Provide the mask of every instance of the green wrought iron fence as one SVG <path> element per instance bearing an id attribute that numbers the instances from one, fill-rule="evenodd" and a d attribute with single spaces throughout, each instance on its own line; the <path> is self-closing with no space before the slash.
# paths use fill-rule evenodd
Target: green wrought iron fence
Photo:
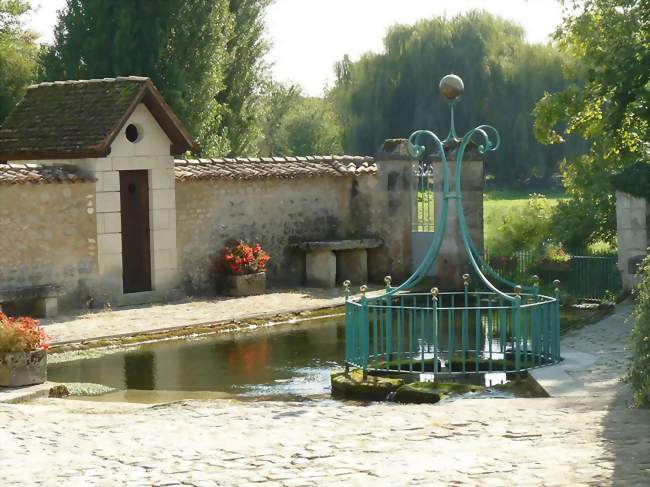
<path id="1" fill-rule="evenodd" d="M 557 297 L 549 297 L 535 292 L 526 294 L 507 294 L 516 300 L 510 303 L 502 295 L 488 292 L 470 292 L 443 293 L 415 293 L 388 295 L 374 298 L 346 299 L 346 361 L 349 365 L 377 371 L 459 374 L 489 372 L 511 373 L 560 362 L 560 350 L 559 301 Z"/>
<path id="2" fill-rule="evenodd" d="M 608 293 L 619 293 L 622 288 L 621 276 L 617 266 L 617 255 L 611 252 L 603 253 L 597 253 L 586 250 L 571 252 L 572 258 L 568 263 L 549 268 L 540 265 L 541 255 L 537 252 L 529 250 L 519 251 L 509 256 L 493 256 L 486 248 L 485 253 L 486 259 L 497 272 L 510 281 L 523 284 L 529 284 L 533 275 L 538 275 L 541 279 L 541 291 L 547 293 L 551 292 L 553 279 L 559 279 L 562 283 L 562 289 L 577 299 L 601 299 Z"/>

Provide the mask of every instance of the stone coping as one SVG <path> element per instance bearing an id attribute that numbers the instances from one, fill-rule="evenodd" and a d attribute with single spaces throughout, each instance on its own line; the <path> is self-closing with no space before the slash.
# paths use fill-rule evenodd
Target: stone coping
<path id="1" fill-rule="evenodd" d="M 322 241 L 304 242 L 292 245 L 292 247 L 305 251 L 322 251 L 326 250 L 335 251 L 361 249 L 377 248 L 383 245 L 383 241 L 379 239 L 350 239 L 348 240 L 340 240 Z"/>
<path id="2" fill-rule="evenodd" d="M 66 293 L 61 285 L 47 284 L 45 285 L 40 285 L 23 287 L 11 289 L 4 289 L 0 290 L 0 303 L 20 299 L 26 299 L 49 298 L 58 297 Z"/>
<path id="3" fill-rule="evenodd" d="M 50 382 L 44 382 L 46 383 L 29 386 L 10 388 L 0 387 L 0 403 L 10 403 L 8 404 L 30 401 L 37 398 L 48 397 L 50 388 L 57 384 Z"/>

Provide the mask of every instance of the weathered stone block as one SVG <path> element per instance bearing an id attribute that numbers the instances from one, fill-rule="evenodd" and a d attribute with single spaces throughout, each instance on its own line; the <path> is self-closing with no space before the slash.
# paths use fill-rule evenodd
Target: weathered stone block
<path id="1" fill-rule="evenodd" d="M 38 316 L 47 318 L 54 317 L 58 315 L 58 298 L 54 297 L 49 298 L 44 298 L 36 300 L 35 305 L 35 311 Z"/>
<path id="2" fill-rule="evenodd" d="M 367 284 L 368 280 L 368 258 L 366 249 L 352 249 L 337 252 L 336 269 L 337 278 L 340 283 L 348 279 L 353 283 L 357 283 L 360 285 Z"/>
<path id="3" fill-rule="evenodd" d="M 226 280 L 228 296 L 247 296 L 263 294 L 266 289 L 266 272 L 260 272 L 260 273 L 241 275 L 229 275 Z"/>
<path id="4" fill-rule="evenodd" d="M 44 383 L 47 379 L 47 354 L 45 350 L 40 350 L 32 352 L 0 353 L 0 386 L 5 387 L 16 387 L 32 385 Z"/>
<path id="5" fill-rule="evenodd" d="M 97 241 L 98 245 L 98 249 L 101 256 L 107 254 L 117 254 L 122 253 L 122 237 L 121 233 L 114 233 L 110 234 L 104 234 L 98 235 Z"/>
<path id="6" fill-rule="evenodd" d="M 95 206 L 97 213 L 120 212 L 120 192 L 99 192 L 96 196 L 96 204 Z"/>
<path id="7" fill-rule="evenodd" d="M 334 288 L 336 284 L 336 257 L 333 251 L 327 250 L 314 250 L 306 253 L 306 283 L 308 287 L 327 288 Z"/>
<path id="8" fill-rule="evenodd" d="M 363 372 L 359 369 L 351 371 L 348 375 L 344 372 L 338 372 L 331 375 L 332 396 L 366 400 L 386 400 L 389 394 L 399 389 L 405 383 L 402 379 L 374 376 L 369 375 L 364 378 Z"/>

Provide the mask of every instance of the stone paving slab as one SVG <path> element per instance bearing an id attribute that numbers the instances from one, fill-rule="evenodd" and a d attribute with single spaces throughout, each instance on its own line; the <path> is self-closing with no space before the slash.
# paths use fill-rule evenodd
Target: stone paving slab
<path id="1" fill-rule="evenodd" d="M 578 373 L 582 371 L 589 370 L 598 360 L 597 356 L 581 352 L 573 351 L 561 353 L 563 359 L 560 364 L 533 370 L 528 373 L 529 379 L 533 381 L 536 387 L 542 390 L 550 397 L 561 397 L 572 396 L 577 397 L 590 395 L 583 383 L 573 378 L 570 372 Z"/>
<path id="2" fill-rule="evenodd" d="M 222 297 L 206 300 L 187 300 L 175 303 L 134 306 L 94 312 L 86 311 L 75 314 L 64 314 L 52 319 L 43 319 L 42 323 L 52 340 L 52 345 L 134 335 L 239 321 L 259 317 L 296 313 L 344 305 L 342 290 L 297 289 L 299 290 L 274 292 L 262 295 L 239 298 L 230 298 Z"/>
<path id="3" fill-rule="evenodd" d="M 50 388 L 56 384 L 49 382 L 45 382 L 47 383 L 30 386 L 11 388 L 0 387 L 0 403 L 17 403 L 48 396 Z"/>

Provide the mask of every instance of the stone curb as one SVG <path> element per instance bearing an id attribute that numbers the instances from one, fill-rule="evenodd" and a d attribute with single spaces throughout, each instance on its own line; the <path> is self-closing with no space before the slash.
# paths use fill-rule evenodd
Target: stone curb
<path id="1" fill-rule="evenodd" d="M 596 362 L 597 357 L 590 354 L 579 352 L 567 352 L 562 355 L 563 361 L 559 364 L 547 367 L 540 368 L 529 371 L 528 376 L 528 380 L 532 387 L 547 397 L 583 397 L 590 396 L 583 383 L 572 378 L 568 371 L 578 371 L 587 370 Z"/>
<path id="2" fill-rule="evenodd" d="M 48 397 L 50 389 L 56 385 L 58 385 L 52 382 L 44 382 L 46 383 L 36 385 L 16 388 L 0 388 L 0 403 L 11 404 L 25 402 L 39 398 Z"/>

